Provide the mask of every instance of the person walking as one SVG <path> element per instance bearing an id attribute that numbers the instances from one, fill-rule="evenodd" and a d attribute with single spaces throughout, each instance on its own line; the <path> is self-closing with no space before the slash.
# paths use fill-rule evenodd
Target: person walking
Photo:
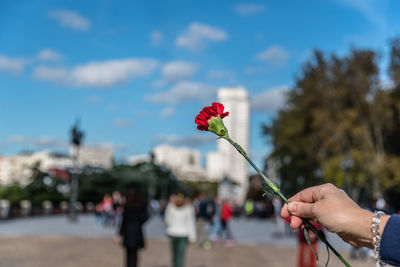
<path id="1" fill-rule="evenodd" d="M 123 200 L 122 196 L 120 192 L 116 190 L 112 194 L 112 203 L 113 201 L 112 210 L 112 214 L 111 225 L 117 227 L 120 225 L 122 218 L 123 204 Z"/>
<path id="2" fill-rule="evenodd" d="M 196 242 L 196 236 L 195 213 L 194 208 L 190 202 L 185 202 L 183 194 L 177 194 L 173 199 L 167 206 L 165 214 L 164 220 L 167 226 L 166 232 L 170 239 L 171 248 L 172 254 L 172 267 L 184 267 L 184 260 L 185 252 L 188 241 L 192 242 Z"/>
<path id="3" fill-rule="evenodd" d="M 103 222 L 103 226 L 110 226 L 111 224 L 111 219 L 113 208 L 113 201 L 111 196 L 109 195 L 111 194 L 105 194 L 102 201 L 101 206 L 102 204 L 102 212 Z"/>
<path id="4" fill-rule="evenodd" d="M 217 195 L 214 200 L 214 211 L 212 219 L 212 225 L 210 237 L 213 243 L 217 243 L 220 241 L 221 227 L 221 201 Z"/>
<path id="5" fill-rule="evenodd" d="M 126 201 L 123 212 L 122 216 L 122 220 L 119 231 L 119 235 L 115 239 L 115 243 L 121 244 L 121 238 L 122 240 L 122 244 L 126 250 L 126 267 L 136 267 L 138 260 L 138 250 L 144 248 L 145 245 L 143 232 L 142 227 L 145 222 L 148 218 L 147 208 L 145 204 L 140 195 L 137 187 L 131 187 L 128 191 L 126 197 Z"/>
<path id="6" fill-rule="evenodd" d="M 226 237 L 225 242 L 225 244 L 228 246 L 232 246 L 233 244 L 233 238 L 229 225 L 229 220 L 232 218 L 233 214 L 232 208 L 227 200 L 224 200 L 222 204 L 221 211 L 221 238 L 222 240 L 224 233 Z"/>
<path id="7" fill-rule="evenodd" d="M 304 230 L 300 230 L 297 232 L 298 244 L 299 242 L 298 257 L 297 266 L 300 267 L 315 267 L 316 265 L 316 258 L 314 253 L 308 244 L 305 235 Z M 314 251 L 318 252 L 318 239 L 317 237 L 312 231 L 308 230 L 309 239 Z M 312 224 L 319 230 L 323 230 L 323 228 L 317 224 L 313 223 Z"/>
<path id="8" fill-rule="evenodd" d="M 203 248 L 205 249 L 209 249 L 211 248 L 211 244 L 206 233 L 206 232 L 205 228 L 209 229 L 208 228 L 212 215 L 214 208 L 214 204 L 207 199 L 206 199 L 202 193 L 199 193 L 199 194 L 195 200 L 196 205 L 195 203 L 196 220 L 197 238 L 198 246 Z"/>

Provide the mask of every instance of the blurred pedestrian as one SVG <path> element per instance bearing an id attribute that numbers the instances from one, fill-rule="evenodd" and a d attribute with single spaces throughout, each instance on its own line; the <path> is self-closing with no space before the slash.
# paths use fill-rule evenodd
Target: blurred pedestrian
<path id="1" fill-rule="evenodd" d="M 111 197 L 110 194 L 105 194 L 102 201 L 101 206 L 102 204 L 102 209 L 103 225 L 106 226 L 110 225 L 111 223 L 111 218 L 113 210 L 113 202 Z"/>
<path id="2" fill-rule="evenodd" d="M 166 232 L 170 239 L 171 248 L 172 254 L 172 267 L 184 267 L 184 260 L 185 252 L 188 241 L 192 242 L 196 242 L 196 236 L 195 213 L 194 208 L 190 202 L 185 202 L 183 194 L 179 194 L 171 198 L 172 201 L 168 204 L 165 213 L 164 219 L 167 226 Z"/>
<path id="3" fill-rule="evenodd" d="M 253 215 L 254 209 L 254 204 L 252 200 L 250 199 L 249 199 L 245 201 L 244 206 L 244 210 L 247 218 L 249 218 Z"/>
<path id="4" fill-rule="evenodd" d="M 160 215 L 160 205 L 159 201 L 155 200 L 157 199 L 152 199 L 150 203 L 151 213 L 151 215 Z"/>
<path id="5" fill-rule="evenodd" d="M 204 197 L 203 193 L 199 193 L 195 200 L 196 223 L 197 235 L 197 241 L 199 246 L 204 248 L 205 249 L 209 249 L 211 245 L 206 234 L 206 230 L 205 229 L 210 221 L 210 213 L 213 212 L 208 210 L 213 209 L 213 207 L 211 207 L 211 203 Z"/>
<path id="6" fill-rule="evenodd" d="M 308 244 L 305 235 L 304 230 L 300 230 L 297 232 L 298 244 L 299 242 L 298 259 L 297 266 L 300 267 L 315 267 L 317 262 L 314 253 Z M 318 237 L 312 231 L 308 230 L 309 239 L 312 246 L 315 251 L 316 253 L 318 249 Z M 313 224 L 318 230 L 322 230 L 322 227 L 314 223 Z"/>
<path id="7" fill-rule="evenodd" d="M 233 215 L 233 211 L 228 201 L 224 200 L 222 203 L 221 212 L 221 239 L 223 239 L 225 233 L 225 241 L 226 245 L 230 246 L 233 245 L 233 236 L 229 226 L 229 222 Z"/>
<path id="8" fill-rule="evenodd" d="M 280 211 L 282 207 L 282 202 L 280 197 L 275 196 L 272 201 L 274 214 L 274 218 L 275 222 L 278 222 L 280 219 Z"/>
<path id="9" fill-rule="evenodd" d="M 131 187 L 128 191 L 126 197 L 126 201 L 122 217 L 122 222 L 120 226 L 119 232 L 119 236 L 116 236 L 115 243 L 121 243 L 122 238 L 122 244 L 126 250 L 126 267 L 136 267 L 138 260 L 138 250 L 144 248 L 145 245 L 143 232 L 142 227 L 144 223 L 148 218 L 147 208 L 145 204 L 140 195 L 139 191 L 137 187 Z"/>
<path id="10" fill-rule="evenodd" d="M 210 235 L 210 239 L 215 243 L 218 243 L 220 239 L 221 229 L 221 201 L 217 195 L 214 200 L 214 211 L 212 219 L 212 226 Z"/>
<path id="11" fill-rule="evenodd" d="M 95 217 L 96 225 L 99 226 L 103 225 L 103 215 L 102 217 L 103 212 L 103 208 L 101 203 L 98 203 L 95 207 Z"/>
<path id="12" fill-rule="evenodd" d="M 118 227 L 120 225 L 122 217 L 123 207 L 123 198 L 120 192 L 118 191 L 114 191 L 112 194 L 113 208 L 112 213 L 111 224 Z"/>

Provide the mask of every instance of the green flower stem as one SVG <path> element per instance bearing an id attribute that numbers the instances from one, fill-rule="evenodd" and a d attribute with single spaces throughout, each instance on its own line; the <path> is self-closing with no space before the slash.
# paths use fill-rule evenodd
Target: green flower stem
<path id="1" fill-rule="evenodd" d="M 289 203 L 288 199 L 281 193 L 279 187 L 269 180 L 247 155 L 243 148 L 238 144 L 233 141 L 229 136 L 222 136 L 220 137 L 226 139 L 229 143 L 233 145 L 238 152 L 244 157 L 263 179 L 272 190 L 277 195 L 287 204 Z M 325 243 L 328 248 L 340 259 L 345 266 L 352 267 L 341 255 L 328 241 L 324 233 L 316 228 L 308 219 L 302 218 L 304 225 L 317 235 L 320 240 Z"/>

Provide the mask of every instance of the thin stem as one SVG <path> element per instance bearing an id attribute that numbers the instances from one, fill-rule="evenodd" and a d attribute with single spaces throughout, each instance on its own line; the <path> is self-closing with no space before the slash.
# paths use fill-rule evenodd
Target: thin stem
<path id="1" fill-rule="evenodd" d="M 246 153 L 241 146 L 228 137 L 221 137 L 223 138 L 233 145 L 236 149 L 248 162 L 257 172 L 274 192 L 277 195 L 287 204 L 289 203 L 288 199 L 281 193 L 279 187 L 269 180 L 247 155 Z M 352 266 L 341 256 L 341 255 L 328 241 L 324 233 L 316 228 L 308 219 L 304 218 L 302 218 L 303 223 L 307 227 L 318 236 L 319 239 L 326 244 L 331 251 L 340 259 L 345 266 L 350 267 Z"/>

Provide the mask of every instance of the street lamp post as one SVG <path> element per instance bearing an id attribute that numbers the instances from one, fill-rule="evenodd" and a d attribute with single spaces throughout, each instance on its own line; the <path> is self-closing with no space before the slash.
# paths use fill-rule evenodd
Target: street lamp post
<path id="1" fill-rule="evenodd" d="M 148 190 L 148 203 L 152 203 L 150 202 L 154 199 L 155 193 L 155 187 L 154 182 L 155 184 L 154 169 L 154 154 L 155 153 L 151 152 L 150 157 L 150 170 L 148 179 L 149 183 Z"/>
<path id="2" fill-rule="evenodd" d="M 79 128 L 78 121 L 74 125 L 71 130 L 71 147 L 72 151 L 71 152 L 72 156 L 73 168 L 71 178 L 70 211 L 69 218 L 70 222 L 77 222 L 76 201 L 77 203 L 78 193 L 79 179 L 77 170 L 78 166 L 78 162 L 79 150 L 84 134 Z"/>

